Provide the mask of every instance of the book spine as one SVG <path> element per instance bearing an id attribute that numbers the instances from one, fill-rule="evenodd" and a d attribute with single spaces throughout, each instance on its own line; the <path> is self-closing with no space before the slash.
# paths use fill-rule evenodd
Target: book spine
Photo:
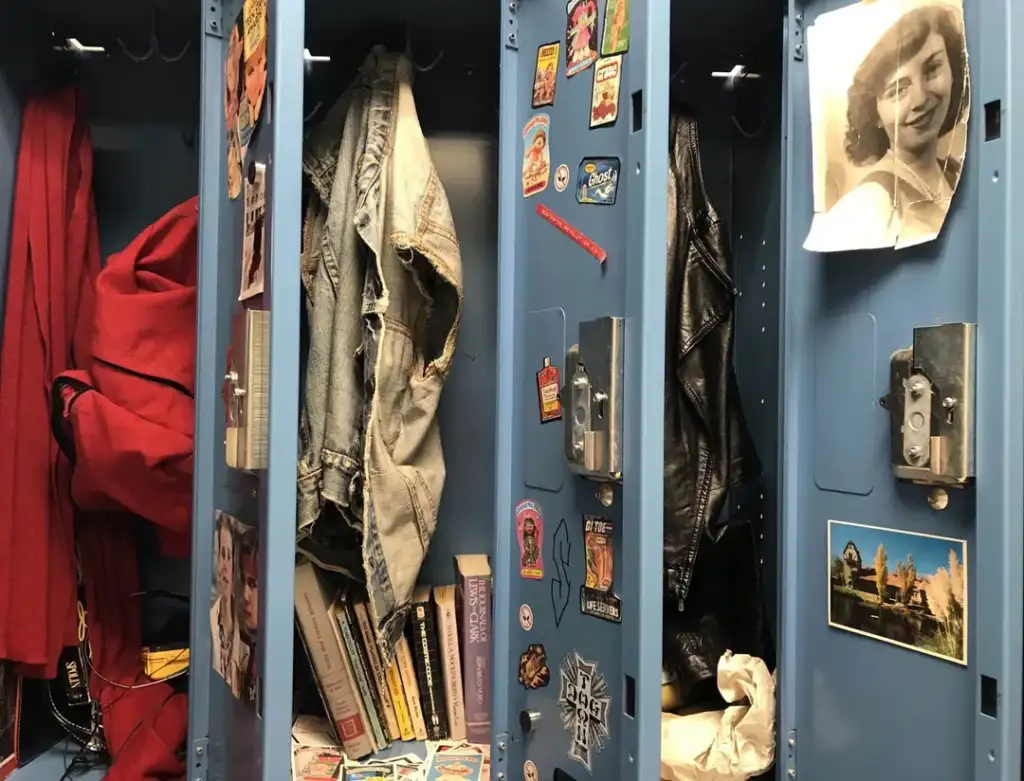
<path id="1" fill-rule="evenodd" d="M 491 592 L 490 578 L 482 577 L 464 577 L 460 587 L 462 591 L 460 630 L 463 650 L 462 659 L 463 680 L 466 714 L 467 739 L 472 743 L 489 744 L 491 739 Z"/>
<path id="2" fill-rule="evenodd" d="M 442 670 L 449 736 L 451 740 L 466 740 L 466 730 L 464 698 L 461 670 L 455 602 L 455 586 L 446 586 L 435 589 L 436 624 L 439 641 L 439 653 Z"/>
<path id="3" fill-rule="evenodd" d="M 312 565 L 307 563 L 296 565 L 295 586 L 295 607 L 301 633 L 329 714 L 346 753 L 353 758 L 363 757 L 373 753 L 372 739 L 367 731 L 345 661 L 338 632 L 335 628 L 329 612 L 329 602 L 320 585 Z"/>
<path id="4" fill-rule="evenodd" d="M 402 681 L 416 740 L 427 740 L 427 732 L 419 694 L 417 679 L 411 651 L 407 638 L 402 634 L 397 644 L 395 657 Z"/>
<path id="5" fill-rule="evenodd" d="M 387 685 L 393 702 L 401 740 L 410 741 L 416 740 L 411 713 L 406 698 L 400 672 L 396 662 L 392 661 L 385 672 Z"/>
<path id="6" fill-rule="evenodd" d="M 413 654 L 426 726 L 429 740 L 443 740 L 447 738 L 447 717 L 444 700 L 442 676 L 439 656 L 437 650 L 437 635 L 430 602 L 414 604 L 410 623 L 412 628 Z"/>
<path id="7" fill-rule="evenodd" d="M 380 750 L 389 744 L 384 737 L 381 723 L 375 709 L 367 673 L 361 662 L 358 650 L 344 604 L 340 603 L 336 608 L 335 613 L 336 622 L 340 628 L 346 651 L 360 697 L 362 709 L 366 716 L 376 744 L 376 750 Z"/>
<path id="8" fill-rule="evenodd" d="M 403 739 L 401 730 L 383 666 L 377 647 L 365 603 L 349 604 L 349 613 L 354 629 L 358 627 L 357 639 L 361 638 L 360 649 L 366 660 L 375 686 L 377 698 L 387 730 L 392 740 L 399 740 Z"/>

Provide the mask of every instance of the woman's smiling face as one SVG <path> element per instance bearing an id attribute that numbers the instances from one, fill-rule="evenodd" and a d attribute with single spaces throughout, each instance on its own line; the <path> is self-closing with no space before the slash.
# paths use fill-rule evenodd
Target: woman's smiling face
<path id="1" fill-rule="evenodd" d="M 932 31 L 917 53 L 905 59 L 892 73 L 879 94 L 877 107 L 882 126 L 889 137 L 893 148 L 898 155 L 913 156 L 923 153 L 934 145 L 949 111 L 952 88 L 952 71 L 943 37 L 939 33 Z"/>

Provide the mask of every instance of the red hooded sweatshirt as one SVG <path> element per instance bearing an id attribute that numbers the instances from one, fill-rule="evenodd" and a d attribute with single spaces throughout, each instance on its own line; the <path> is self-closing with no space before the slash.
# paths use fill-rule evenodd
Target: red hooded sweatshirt
<path id="1" fill-rule="evenodd" d="M 0 464 L 0 657 L 20 661 L 24 674 L 53 677 L 62 647 L 77 644 L 77 564 L 81 561 L 91 659 L 90 689 L 102 708 L 104 735 L 113 761 L 108 781 L 144 781 L 182 776 L 185 768 L 177 754 L 187 730 L 187 700 L 164 683 L 149 683 L 142 674 L 135 519 L 124 510 L 162 523 L 172 548 L 183 550 L 188 537 L 192 430 L 190 389 L 160 406 L 157 380 L 133 385 L 111 379 L 112 364 L 125 369 L 145 364 L 122 354 L 144 354 L 141 342 L 165 337 L 172 343 L 162 364 L 187 373 L 195 343 L 195 202 L 189 202 L 191 218 L 171 221 L 175 261 L 147 267 L 146 258 L 162 256 L 162 243 L 149 241 L 162 223 L 147 232 L 98 276 L 99 254 L 91 186 L 92 151 L 80 95 L 71 88 L 26 102 L 19 153 L 0 367 Z M 152 305 L 177 297 L 177 306 L 164 306 L 164 323 L 137 300 L 153 291 Z M 72 504 L 69 459 L 73 461 L 76 507 Z M 54 434 L 62 440 L 69 460 L 59 453 Z M 149 483 L 149 502 L 137 502 Z"/>

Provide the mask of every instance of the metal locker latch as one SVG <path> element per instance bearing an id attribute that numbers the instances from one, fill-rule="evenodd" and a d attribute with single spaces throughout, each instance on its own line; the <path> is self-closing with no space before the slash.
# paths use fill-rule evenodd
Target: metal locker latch
<path id="1" fill-rule="evenodd" d="M 571 412 L 566 428 L 565 450 L 571 471 L 586 478 L 600 482 L 620 482 L 622 478 L 622 415 L 624 320 L 618 317 L 605 317 L 579 323 L 579 344 L 572 346 L 566 354 L 567 382 L 561 390 L 562 406 Z"/>
<path id="2" fill-rule="evenodd" d="M 245 308 L 237 313 L 234 320 L 230 355 L 224 381 L 224 400 L 226 407 L 225 460 L 228 466 L 236 469 L 253 471 L 267 468 L 267 433 L 268 414 L 267 410 L 269 311 Z"/>
<path id="3" fill-rule="evenodd" d="M 915 328 L 913 347 L 897 350 L 890 358 L 890 391 L 879 401 L 891 414 L 891 458 L 894 475 L 899 479 L 926 485 L 961 487 L 975 477 L 975 442 L 974 433 L 976 326 L 971 323 L 950 323 L 940 325 Z"/>

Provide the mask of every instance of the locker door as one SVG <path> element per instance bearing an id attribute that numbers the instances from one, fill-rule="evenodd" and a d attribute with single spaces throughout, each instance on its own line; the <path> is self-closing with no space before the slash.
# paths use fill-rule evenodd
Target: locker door
<path id="1" fill-rule="evenodd" d="M 659 753 L 662 515 L 666 133 L 668 105 L 668 2 L 632 0 L 629 50 L 619 58 L 594 60 L 588 49 L 601 47 L 586 15 L 597 5 L 597 30 L 606 30 L 606 1 L 518 0 L 503 4 L 500 164 L 499 412 L 494 605 L 496 621 L 495 770 L 510 778 L 590 778 L 603 780 L 657 777 Z M 565 439 L 575 420 L 591 434 L 576 430 L 596 470 L 621 471 L 621 482 L 605 483 L 607 506 L 597 499 L 603 485 L 570 471 Z M 619 440 L 621 467 L 601 446 L 601 431 Z M 584 523 L 591 519 L 589 591 Z M 558 371 L 562 405 L 543 406 L 556 400 L 551 368 Z M 565 356 L 574 344 L 581 348 L 575 359 Z M 597 78 L 598 111 L 591 111 Z M 580 49 L 567 63 L 567 46 Z M 573 387 L 591 399 L 573 399 Z M 567 17 L 578 27 L 567 35 Z"/>
<path id="2" fill-rule="evenodd" d="M 245 307 L 271 312 L 262 354 L 267 361 L 266 404 L 268 436 L 266 468 L 246 471 L 226 467 L 224 385 L 235 319 L 242 308 L 238 301 L 241 281 L 244 193 L 235 199 L 228 198 L 225 105 L 225 63 L 232 29 L 242 9 L 242 0 L 208 0 L 203 19 L 199 279 L 193 555 L 193 599 L 189 726 L 190 780 L 287 778 L 290 773 L 295 493 L 295 455 L 297 451 L 298 390 L 300 203 L 304 5 L 268 0 L 267 86 L 263 108 L 244 161 L 266 165 L 265 291 L 247 301 Z M 259 684 L 255 703 L 242 703 L 211 666 L 211 583 L 215 584 L 215 518 L 218 511 L 226 512 L 259 534 L 257 663 Z"/>
<path id="3" fill-rule="evenodd" d="M 782 647 L 779 763 L 790 777 L 844 781 L 873 776 L 951 781 L 1021 778 L 1021 711 L 1022 469 L 1024 465 L 1024 264 L 1019 220 L 1024 157 L 1011 139 L 1019 136 L 1012 104 L 1020 106 L 1022 20 L 1004 0 L 964 3 L 970 68 L 971 108 L 963 174 L 939 239 L 912 248 L 817 255 L 802 250 L 813 210 L 806 30 L 821 13 L 840 7 L 834 0 L 789 4 L 787 57 L 786 199 L 782 358 Z M 914 363 L 940 388 L 932 393 L 910 384 L 906 404 L 935 403 L 931 427 L 970 413 L 942 384 L 943 361 L 930 365 L 927 326 L 961 322 L 976 324 L 974 398 L 975 480 L 966 488 L 948 488 L 945 495 L 894 477 L 890 421 L 890 356 L 899 349 L 914 347 Z M 917 572 L 913 588 L 900 592 L 891 579 L 913 553 Z M 962 590 L 966 658 L 960 658 L 958 619 L 948 597 Z M 886 548 L 889 579 L 880 605 L 877 558 L 880 544 Z M 860 581 L 847 580 L 842 568 L 860 556 Z M 965 567 L 966 589 L 946 578 L 961 567 Z M 944 441 L 922 443 L 935 459 Z M 889 529 L 929 536 L 893 535 Z M 837 525 L 830 520 L 882 528 Z M 956 568 L 949 561 L 950 548 L 957 554 Z"/>

